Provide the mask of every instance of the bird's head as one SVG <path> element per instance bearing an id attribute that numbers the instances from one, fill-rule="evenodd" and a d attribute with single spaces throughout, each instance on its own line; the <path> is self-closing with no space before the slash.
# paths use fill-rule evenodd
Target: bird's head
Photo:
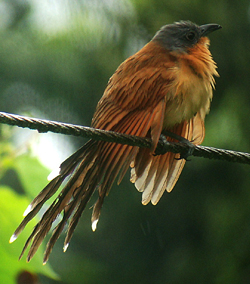
<path id="1" fill-rule="evenodd" d="M 221 28 L 221 26 L 217 24 L 208 24 L 199 26 L 189 21 L 183 21 L 179 22 L 175 22 L 175 23 L 163 26 L 156 34 L 151 41 L 156 41 L 163 45 L 167 50 L 176 52 L 185 53 L 191 48 L 199 42 L 202 37 L 206 37 L 210 33 Z"/>

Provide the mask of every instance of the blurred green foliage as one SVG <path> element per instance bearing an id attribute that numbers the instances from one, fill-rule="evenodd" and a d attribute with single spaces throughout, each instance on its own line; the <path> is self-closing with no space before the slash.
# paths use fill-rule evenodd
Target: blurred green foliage
<path id="1" fill-rule="evenodd" d="M 8 127 L 0 127 L 0 281 L 7 284 L 14 283 L 18 273 L 23 270 L 38 273 L 40 283 L 239 283 L 250 283 L 250 183 L 249 166 L 194 158 L 186 166 L 172 194 L 165 193 L 157 206 L 141 206 L 140 201 L 141 196 L 130 182 L 127 174 L 119 187 L 114 186 L 104 205 L 97 231 L 93 234 L 90 227 L 91 210 L 85 210 L 66 254 L 62 253 L 63 235 L 58 241 L 46 266 L 42 266 L 42 248 L 30 263 L 18 259 L 21 249 L 35 222 L 28 226 L 14 244 L 8 244 L 8 240 L 22 218 L 22 214 L 30 201 L 46 185 L 46 177 L 49 171 L 40 164 L 30 147 L 33 134 L 20 144 L 22 131 Z M 90 126 L 92 116 L 109 78 L 121 62 L 142 47 L 162 25 L 180 20 L 190 20 L 200 24 L 215 22 L 222 25 L 223 29 L 211 35 L 211 50 L 221 77 L 216 79 L 217 83 L 210 113 L 206 121 L 206 136 L 204 145 L 250 152 L 250 129 L 249 125 L 250 89 L 249 70 L 250 56 L 250 2 L 245 0 L 194 1 L 172 0 L 110 0 L 42 1 L 0 0 L 0 111 L 26 114 Z M 84 139 L 72 138 L 71 142 L 75 148 L 84 143 Z M 64 152 L 65 145 L 57 150 Z M 90 205 L 94 204 L 95 196 Z"/>
<path id="2" fill-rule="evenodd" d="M 13 150 L 7 141 L 1 138 L 0 147 L 0 157 L 1 161 L 0 166 L 1 175 L 0 192 L 0 228 L 1 232 L 0 237 L 0 254 L 1 258 L 0 273 L 0 279 L 1 283 L 5 283 L 12 284 L 16 283 L 16 276 L 23 271 L 29 271 L 33 273 L 41 273 L 54 279 L 59 279 L 55 272 L 51 269 L 50 265 L 46 266 L 41 265 L 43 250 L 40 248 L 32 263 L 28 263 L 23 259 L 18 261 L 17 257 L 20 253 L 30 231 L 35 224 L 35 219 L 31 222 L 25 231 L 13 245 L 8 244 L 10 237 L 13 233 L 13 226 L 17 227 L 20 222 L 20 218 L 30 201 L 25 195 L 34 197 L 37 192 L 31 189 L 31 187 L 44 186 L 44 179 L 48 170 L 44 169 L 38 161 L 37 158 L 32 158 L 28 155 L 22 155 L 16 158 L 13 155 Z M 31 175 L 24 174 L 28 171 Z M 19 192 L 15 191 L 14 189 L 19 190 Z M 7 131 L 3 131 L 7 135 Z"/>

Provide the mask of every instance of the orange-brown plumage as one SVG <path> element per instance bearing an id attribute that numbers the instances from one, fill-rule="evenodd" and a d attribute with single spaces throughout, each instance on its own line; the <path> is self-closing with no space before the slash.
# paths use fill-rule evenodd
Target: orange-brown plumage
<path id="1" fill-rule="evenodd" d="M 32 257 L 48 232 L 57 216 L 63 211 L 63 218 L 55 229 L 46 249 L 44 260 L 46 262 L 53 246 L 69 219 L 69 225 L 63 249 L 66 250 L 74 230 L 85 207 L 95 189 L 99 191 L 99 197 L 93 209 L 92 220 L 92 229 L 95 231 L 104 199 L 118 175 L 118 184 L 131 166 L 131 180 L 142 194 L 142 203 L 146 204 L 151 201 L 154 205 L 158 202 L 165 190 L 170 192 L 178 179 L 185 162 L 179 154 L 169 153 L 157 156 L 153 155 L 161 133 L 166 130 L 183 137 L 195 144 L 199 144 L 203 141 L 205 133 L 204 124 L 204 119 L 209 110 L 214 84 L 214 76 L 218 76 L 215 64 L 208 49 L 209 41 L 206 34 L 221 27 L 215 24 L 200 26 L 187 22 L 180 22 L 172 25 L 164 26 L 148 44 L 121 64 L 109 81 L 103 96 L 97 106 L 92 122 L 92 127 L 144 137 L 150 137 L 152 141 L 152 149 L 145 149 L 124 145 L 91 140 L 64 162 L 60 168 L 60 172 L 33 201 L 29 207 L 29 212 L 13 235 L 12 241 L 18 236 L 28 222 L 33 218 L 43 205 L 56 191 L 67 176 L 71 175 L 70 179 L 34 229 L 25 246 L 21 256 L 31 241 L 32 243 L 28 256 L 28 260 Z M 167 141 L 175 140 L 166 136 Z"/>

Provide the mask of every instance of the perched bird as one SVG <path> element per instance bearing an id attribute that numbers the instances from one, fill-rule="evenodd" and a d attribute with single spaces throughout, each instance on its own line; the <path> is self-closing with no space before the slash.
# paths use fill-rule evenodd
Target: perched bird
<path id="1" fill-rule="evenodd" d="M 155 155 L 154 152 L 161 134 L 167 131 L 174 135 L 164 136 L 169 141 L 175 141 L 182 137 L 197 146 L 203 141 L 205 133 L 204 124 L 204 119 L 209 110 L 215 82 L 214 76 L 218 76 L 215 63 L 209 50 L 209 40 L 206 36 L 210 33 L 221 28 L 218 24 L 197 25 L 189 21 L 183 21 L 163 26 L 148 44 L 121 64 L 110 79 L 102 97 L 97 106 L 92 122 L 92 127 L 143 137 L 149 137 L 152 141 L 152 148 L 149 149 L 100 141 L 91 140 L 61 164 L 59 173 L 38 195 L 31 203 L 25 213 L 25 217 L 11 238 L 10 242 L 15 240 L 27 224 L 38 212 L 49 198 L 54 195 L 66 177 L 70 176 L 57 197 L 34 228 L 23 249 L 20 258 L 30 243 L 32 243 L 26 260 L 31 259 L 47 234 L 58 215 L 63 212 L 62 218 L 56 227 L 47 245 L 44 257 L 45 264 L 53 247 L 68 221 L 67 233 L 64 244 L 64 252 L 66 250 L 80 217 L 84 210 L 94 191 L 98 190 L 99 196 L 93 208 L 92 219 L 92 228 L 95 232 L 104 200 L 117 176 L 119 184 L 127 170 L 131 166 L 131 181 L 142 194 L 142 204 L 151 202 L 156 205 L 165 190 L 169 193 L 173 188 L 183 168 L 185 161 L 180 155 L 169 152 L 163 155 Z"/>

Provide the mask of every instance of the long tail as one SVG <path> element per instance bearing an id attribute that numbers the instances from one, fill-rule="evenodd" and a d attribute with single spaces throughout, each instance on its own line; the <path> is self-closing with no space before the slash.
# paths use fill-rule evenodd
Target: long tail
<path id="1" fill-rule="evenodd" d="M 83 212 L 95 189 L 98 189 L 99 197 L 93 209 L 92 218 L 92 229 L 95 230 L 99 217 L 104 198 L 112 185 L 114 180 L 122 166 L 128 168 L 132 158 L 137 151 L 136 147 L 126 146 L 112 143 L 100 142 L 91 140 L 61 164 L 59 175 L 52 180 L 38 195 L 32 202 L 26 210 L 27 214 L 12 236 L 10 242 L 14 241 L 22 231 L 30 220 L 34 218 L 47 200 L 54 195 L 69 174 L 73 174 L 54 201 L 46 211 L 41 219 L 34 228 L 31 234 L 27 240 L 20 256 L 20 259 L 31 242 L 32 242 L 27 258 L 27 262 L 33 257 L 45 237 L 51 228 L 52 224 L 61 212 L 63 212 L 62 219 L 53 231 L 53 233 L 47 245 L 44 256 L 44 263 L 46 263 L 54 245 L 64 228 L 68 220 L 70 220 L 64 244 L 64 251 L 66 251 L 75 228 Z M 113 163 L 107 163 L 111 159 Z M 98 155 L 101 151 L 102 155 Z M 124 159 L 128 159 L 127 163 Z"/>
<path id="2" fill-rule="evenodd" d="M 75 210 L 74 217 L 71 220 L 65 242 L 64 248 L 66 249 L 68 242 L 72 235 L 72 228 L 76 226 L 80 216 L 80 212 L 82 212 L 90 198 L 94 190 L 90 182 L 84 189 L 83 184 L 83 180 L 86 175 L 91 176 L 94 170 L 91 165 L 91 161 L 95 162 L 96 157 L 93 157 L 93 152 L 97 146 L 97 142 L 90 141 L 81 148 L 61 164 L 59 175 L 52 180 L 37 196 L 28 207 L 25 213 L 27 214 L 12 236 L 10 242 L 14 241 L 22 231 L 30 220 L 34 218 L 47 200 L 54 195 L 67 176 L 75 171 L 75 172 L 57 197 L 44 214 L 41 219 L 34 228 L 21 253 L 20 259 L 30 243 L 32 242 L 27 258 L 28 262 L 32 258 L 57 217 L 63 210 L 64 214 L 62 219 L 55 229 L 51 238 L 47 246 L 44 259 L 45 264 L 52 249 L 54 244 L 62 231 L 67 221 Z"/>
<path id="3" fill-rule="evenodd" d="M 28 262 L 33 256 L 51 228 L 52 224 L 61 212 L 63 212 L 63 218 L 55 228 L 46 248 L 44 258 L 44 263 L 46 263 L 53 247 L 56 241 L 60 235 L 68 220 L 69 224 L 64 244 L 64 251 L 66 251 L 75 228 L 83 211 L 95 190 L 98 189 L 99 197 L 93 208 L 92 219 L 92 230 L 95 231 L 105 197 L 109 191 L 116 177 L 119 173 L 119 182 L 120 182 L 138 151 L 138 147 L 90 140 L 81 148 L 61 164 L 59 175 L 52 180 L 32 202 L 26 210 L 27 214 L 12 236 L 10 242 L 14 241 L 22 231 L 27 224 L 39 211 L 47 200 L 54 195 L 69 174 L 70 178 L 57 197 L 44 214 L 33 230 L 24 247 L 21 253 L 20 259 L 31 242 L 32 243 L 27 257 Z M 148 120 L 152 117 L 152 113 L 146 113 L 135 118 L 133 113 L 127 115 L 131 124 L 120 123 L 124 132 L 130 131 L 129 134 L 136 135 L 144 137 L 149 128 L 148 124 Z"/>

